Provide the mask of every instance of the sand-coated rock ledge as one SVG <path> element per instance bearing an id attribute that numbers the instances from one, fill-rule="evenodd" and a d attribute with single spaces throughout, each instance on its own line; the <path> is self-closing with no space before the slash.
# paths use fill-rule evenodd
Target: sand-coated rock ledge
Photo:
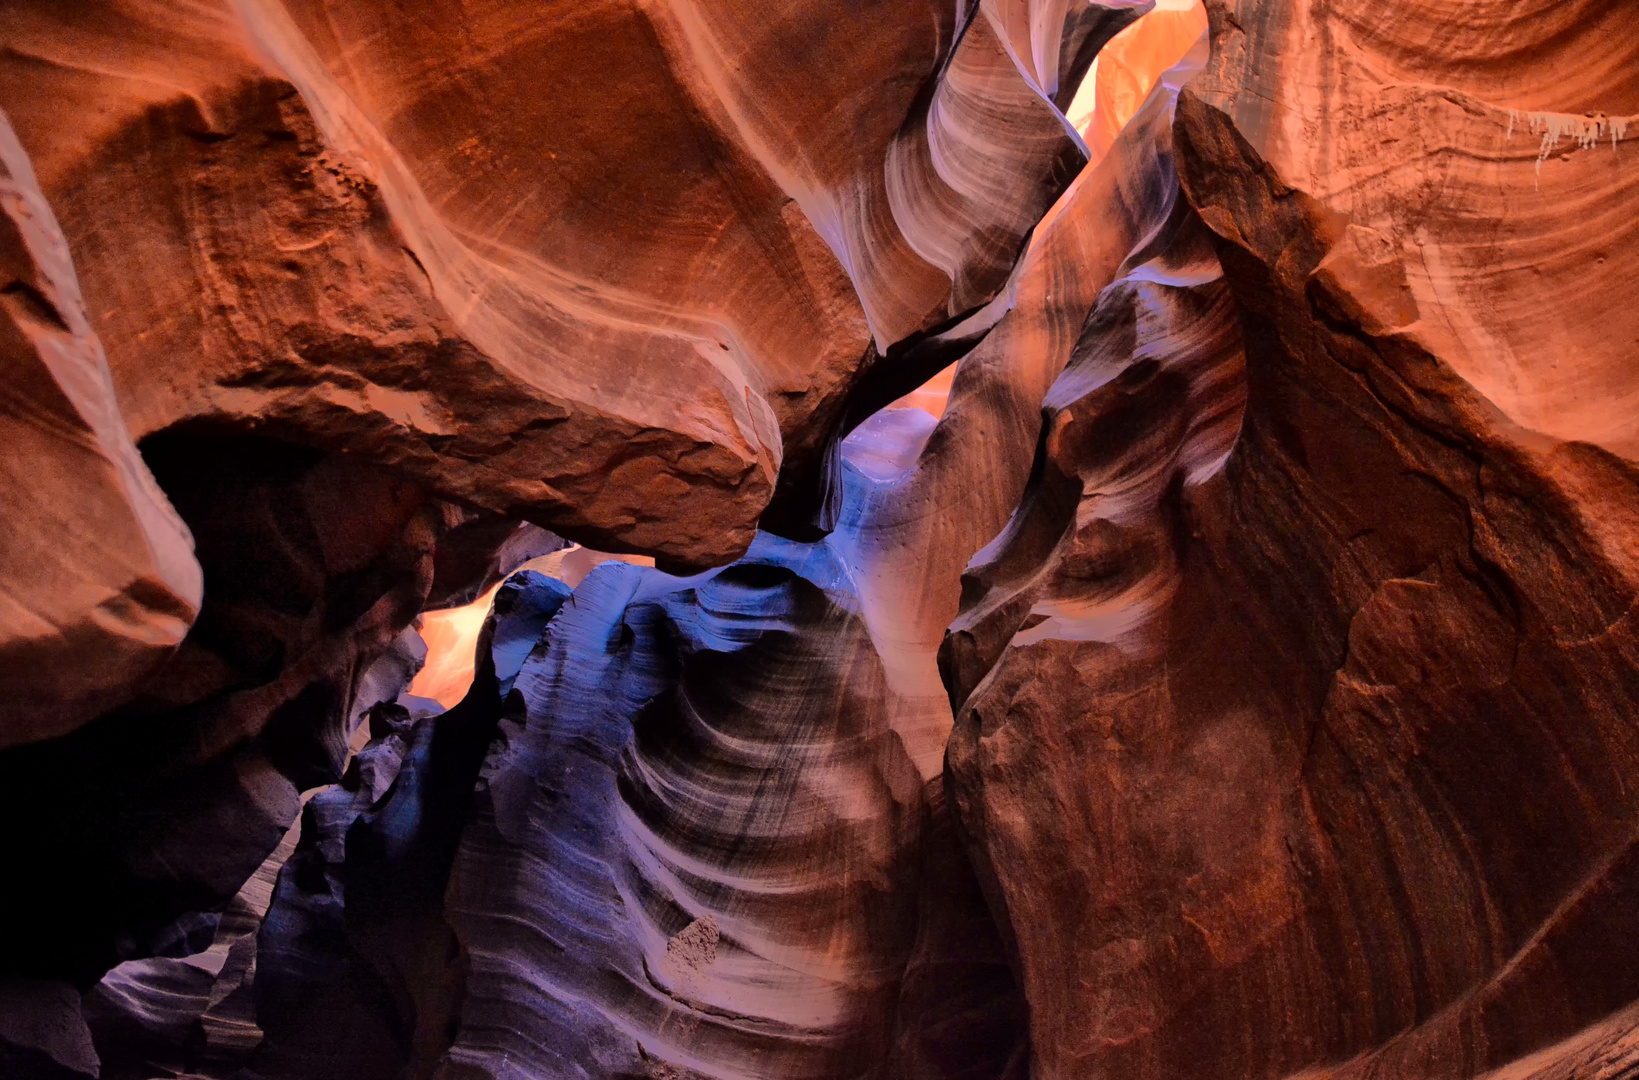
<path id="1" fill-rule="evenodd" d="M 16 0 L 0 5 L 0 862 L 0 1080 L 1632 1080 L 1639 1072 L 1639 1 L 1565 0 Z"/>

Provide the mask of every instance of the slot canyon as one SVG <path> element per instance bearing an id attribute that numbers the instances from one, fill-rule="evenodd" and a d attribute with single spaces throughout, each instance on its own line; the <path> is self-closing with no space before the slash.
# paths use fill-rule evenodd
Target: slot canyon
<path id="1" fill-rule="evenodd" d="M 0 678 L 0 1080 L 1636 1080 L 1639 1076 L 1639 0 L 8 0 L 0 4 L 0 358 Z"/>

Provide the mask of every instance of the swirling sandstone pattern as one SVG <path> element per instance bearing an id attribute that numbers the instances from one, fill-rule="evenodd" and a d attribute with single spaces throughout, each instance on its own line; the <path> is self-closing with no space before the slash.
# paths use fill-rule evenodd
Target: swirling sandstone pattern
<path id="1" fill-rule="evenodd" d="M 1179 105 L 1176 137 L 1185 195 L 1211 235 L 1225 278 L 1186 303 L 1165 279 L 1111 288 L 1047 405 L 1053 422 L 1038 458 L 1038 481 L 1006 535 L 980 559 L 948 653 L 960 710 L 950 751 L 960 807 L 1018 944 L 1040 1076 L 1619 1076 L 1632 1050 L 1635 999 L 1634 692 L 1631 610 L 1639 584 L 1626 531 L 1639 503 L 1631 463 L 1627 304 L 1592 326 L 1575 317 L 1578 304 L 1608 304 L 1627 274 L 1634 197 L 1619 117 L 1554 117 L 1556 107 L 1630 111 L 1632 44 L 1599 37 L 1604 8 L 1555 11 L 1560 44 L 1536 53 L 1502 5 L 1212 4 L 1215 65 Z M 1245 422 L 1231 449 L 1214 431 L 1215 411 L 1235 399 L 1230 354 L 1211 345 L 1229 303 L 1246 336 Z M 1586 67 L 1551 85 L 1540 66 L 1586 31 Z M 1476 32 L 1470 51 L 1443 48 L 1457 19 Z"/>
<path id="2" fill-rule="evenodd" d="M 652 1075 L 663 1063 L 723 1075 L 835 1076 L 863 1073 L 884 1052 L 897 974 L 913 933 L 914 876 L 908 856 L 916 835 L 920 781 L 881 717 L 886 688 L 857 619 L 828 594 L 842 578 L 821 552 L 784 552 L 772 538 L 737 566 L 693 583 L 611 563 L 593 573 L 517 678 L 527 715 L 503 724 L 503 742 L 489 766 L 451 883 L 451 919 L 473 956 L 459 1037 L 450 1058 L 496 1076 L 550 1076 L 580 1065 L 604 1075 Z"/>
<path id="3" fill-rule="evenodd" d="M 599 570 L 518 677 L 526 710 L 485 772 L 485 791 L 452 880 L 450 917 L 474 957 L 461 1034 L 450 1059 L 495 1075 L 542 1075 L 589 1059 L 611 1074 L 685 1068 L 706 1075 L 855 1075 L 883 1067 L 894 1000 L 916 932 L 913 880 L 924 776 L 937 776 L 949 715 L 933 659 L 942 626 L 955 610 L 957 572 L 1024 488 L 1039 396 L 1067 356 L 1073 333 L 1126 249 L 1161 227 L 1170 209 L 1162 164 L 1149 149 L 1166 124 L 1159 106 L 1104 166 L 1079 180 L 1027 256 L 994 336 L 961 363 L 946 416 L 936 428 L 918 412 L 885 413 L 859 429 L 844 448 L 847 495 L 836 532 L 822 545 L 787 545 L 770 538 L 734 568 L 695 584 L 624 568 Z M 928 1005 L 906 997 L 893 1061 L 916 1076 L 954 1075 L 971 1065 L 926 1042 L 959 991 L 1000 1011 L 1011 980 L 989 987 L 967 972 L 998 969 L 1000 957 L 937 928 L 981 895 L 938 859 L 922 888 L 941 908 L 925 917 L 905 993 L 920 993 L 917 971 L 962 973 Z M 1014 1049 L 1004 1038 L 996 1070 Z"/>
<path id="4" fill-rule="evenodd" d="M 607 3 L 544 6 L 524 21 L 507 5 L 426 4 L 384 36 L 385 4 L 219 0 L 213 3 L 113 3 L 92 16 L 45 3 L 9 9 L 0 88 L 75 246 L 137 437 L 188 419 L 262 428 L 394 466 L 447 496 L 542 523 L 603 550 L 646 550 L 684 566 L 722 564 L 744 549 L 784 462 L 805 483 L 862 374 L 870 329 L 879 352 L 995 294 L 1037 218 L 1085 160 L 1080 141 L 1048 99 L 1066 49 L 1067 81 L 1098 44 L 1143 9 L 1128 0 L 1067 11 L 1063 5 L 874 4 L 871 44 L 823 29 L 830 17 L 816 0 L 767 20 L 754 7 Z M 147 377 L 170 355 L 190 358 L 162 381 Z M 147 270 L 133 275 L 122 256 L 141 250 Z"/>
<path id="5" fill-rule="evenodd" d="M 27 883 L 0 896 L 0 1070 L 30 1080 L 521 1080 L 545 1077 L 948 1080 L 1621 1080 L 1639 1068 L 1639 708 L 1636 223 L 1629 122 L 1639 111 L 1639 53 L 1619 2 L 1165 0 L 870 0 L 857 4 L 615 0 L 527 5 L 467 0 L 115 0 L 96 6 L 28 2 L 0 10 L 0 95 L 18 139 L 0 138 L 0 329 L 23 380 L 6 390 L 19 543 L 0 555 L 15 610 L 0 648 L 47 658 L 0 707 L 0 862 Z M 463 610 L 477 648 L 423 670 L 415 615 L 493 595 Z M 56 544 L 52 516 L 109 522 Z"/>
<path id="6" fill-rule="evenodd" d="M 853 387 L 901 341 L 999 289 L 1038 214 L 1079 167 L 1078 142 L 1047 97 L 1139 9 L 1122 3 L 1079 10 L 890 5 L 870 50 L 841 35 L 807 34 L 804 53 L 755 11 L 611 4 L 544 10 L 520 29 L 515 13 L 450 4 L 426 9 L 397 36 L 375 33 L 384 13 L 365 5 L 121 2 L 90 9 L 17 3 L 0 15 L 0 89 L 92 297 L 87 319 L 62 314 L 88 357 L 106 339 L 118 409 L 198 535 L 208 594 L 199 625 L 155 679 L 141 682 L 193 617 L 186 530 L 155 503 L 155 549 L 180 594 L 128 663 L 108 654 L 81 669 L 107 678 L 56 718 L 32 711 L 7 738 L 35 739 L 103 714 L 83 735 L 0 761 L 7 808 L 19 814 L 52 792 L 72 808 L 6 848 L 14 866 L 47 866 L 54 850 L 83 854 L 44 888 L 7 897 L 6 967 L 88 983 L 116 960 L 150 951 L 178 915 L 224 902 L 285 831 L 297 789 L 338 777 L 359 677 L 440 585 L 438 539 L 483 512 L 533 516 L 606 548 L 648 550 L 675 567 L 725 562 L 743 549 L 783 462 L 802 488 L 805 464 L 831 452 Z M 737 90 L 771 82 L 745 65 L 762 48 L 795 91 L 753 123 Z M 579 85 L 600 68 L 621 71 L 617 95 L 535 94 L 543 72 Z"/>
<path id="7" fill-rule="evenodd" d="M 957 572 L 1024 489 L 1037 423 L 1035 403 L 1068 357 L 1074 332 L 1128 249 L 1159 238 L 1173 210 L 1165 150 L 1168 98 L 1163 95 L 1100 168 L 1081 177 L 1036 236 L 993 336 L 961 362 L 946 415 L 936 426 L 916 409 L 886 413 L 864 424 L 844 445 L 845 499 L 836 532 L 824 543 L 798 546 L 766 536 L 740 564 L 697 581 L 608 566 L 587 580 L 518 677 L 524 715 L 505 723 L 452 879 L 449 916 L 473 958 L 461 1033 L 449 1058 L 491 1076 L 541 1076 L 591 1061 L 600 1075 L 821 1076 L 864 1075 L 995 1076 L 1024 1066 L 1006 1032 L 1018 1020 L 1000 946 L 959 920 L 985 918 L 980 891 L 948 844 L 942 796 L 924 797 L 922 777 L 937 777 L 949 715 L 934 663 L 941 628 L 955 610 Z M 985 1053 L 965 1060 L 945 1042 L 977 1029 Z M 929 850 L 918 920 L 916 849 Z"/>

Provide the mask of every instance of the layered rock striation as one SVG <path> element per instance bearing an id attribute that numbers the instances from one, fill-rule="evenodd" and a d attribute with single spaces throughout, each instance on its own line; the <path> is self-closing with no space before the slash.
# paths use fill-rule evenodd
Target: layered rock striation
<path id="1" fill-rule="evenodd" d="M 1633 668 L 1626 626 L 1635 588 L 1624 530 L 1635 495 L 1622 418 L 1621 312 L 1593 328 L 1555 290 L 1591 299 L 1617 290 L 1630 195 L 1619 119 L 1555 117 L 1538 110 L 1585 107 L 1610 56 L 1589 21 L 1588 80 L 1545 86 L 1520 29 L 1473 9 L 1213 4 L 1214 64 L 1181 100 L 1174 136 L 1185 198 L 1223 269 L 1222 281 L 1181 293 L 1162 271 L 1108 291 L 1053 392 L 1034 486 L 1005 535 L 977 561 L 947 652 L 958 714 L 950 755 L 961 815 L 1017 943 L 1039 1076 L 1618 1076 L 1630 1042 L 1632 875 Z M 1483 22 L 1476 56 L 1435 47 L 1459 23 Z M 1245 336 L 1244 384 L 1217 330 L 1228 318 Z M 1572 224 L 1579 200 L 1624 220 Z M 1622 77 L 1602 85 L 1611 113 L 1624 109 Z M 1229 419 L 1239 394 L 1246 408 L 1238 437 Z"/>
<path id="2" fill-rule="evenodd" d="M 0 95 L 20 139 L 6 157 L 19 232 L 15 314 L 25 358 L 73 394 L 62 485 L 71 508 L 111 527 L 46 555 L 56 519 L 18 523 L 13 579 L 47 586 L 20 599 L 9 742 L 37 742 L 0 760 L 13 815 L 55 799 L 70 809 L 10 840 L 8 862 L 43 869 L 68 850 L 74 865 L 7 899 L 5 970 L 87 986 L 112 964 L 162 949 L 174 920 L 224 904 L 285 833 L 301 790 L 341 777 L 349 737 L 378 688 L 367 675 L 418 610 L 482 591 L 522 515 L 615 550 L 646 550 L 674 567 L 726 562 L 743 549 L 785 463 L 795 493 L 786 519 L 802 525 L 860 382 L 903 340 L 994 297 L 1040 212 L 1078 170 L 1081 145 L 1050 99 L 1139 8 L 896 8 L 870 50 L 834 34 L 808 34 L 804 52 L 751 12 L 613 5 L 536 15 L 431 8 L 392 39 L 374 33 L 383 13 L 295 4 L 16 5 L 4 13 Z M 577 86 L 614 59 L 623 73 L 616 96 L 524 93 L 543 71 Z M 748 91 L 771 81 L 744 68 L 758 49 L 793 89 L 754 115 Z M 42 558 L 87 577 L 83 596 L 58 589 Z M 24 475 L 35 453 L 18 444 L 18 491 L 52 474 Z M 17 413 L 37 419 L 51 410 L 20 397 Z M 91 299 L 81 313 L 74 269 Z"/>
<path id="3" fill-rule="evenodd" d="M 0 113 L 0 328 L 8 373 L 0 417 L 5 487 L 15 495 L 2 554 L 6 596 L 0 611 L 0 749 L 65 734 L 126 699 L 181 641 L 198 613 L 203 588 L 191 536 L 138 454 L 113 387 L 104 349 L 85 307 L 69 249 L 28 157 L 4 113 Z"/>
<path id="4" fill-rule="evenodd" d="M 202 418 L 366 457 L 477 507 L 529 518 L 598 549 L 649 551 L 682 566 L 723 564 L 744 549 L 782 469 L 807 485 L 859 381 L 903 340 L 988 301 L 1005 280 L 1033 224 L 1086 158 L 1051 97 L 1076 82 L 1099 45 L 1144 8 L 1127 0 L 1086 6 L 895 4 L 855 16 L 874 28 L 865 49 L 810 3 L 768 20 L 752 7 L 603 3 L 534 12 L 438 3 L 381 35 L 382 7 L 222 0 L 205 5 L 115 4 L 91 14 L 27 4 L 8 13 L 0 92 L 70 230 L 136 436 Z M 124 255 L 143 251 L 143 273 L 130 273 Z"/>
<path id="5" fill-rule="evenodd" d="M 365 0 L 122 1 L 89 8 L 24 2 L 0 11 L 0 345 L 17 370 L 0 413 L 11 489 L 0 638 L 0 859 L 29 883 L 0 898 L 0 1071 L 25 1077 L 424 1080 L 619 1078 L 1616 1080 L 1639 1055 L 1639 837 L 1633 378 L 1635 52 L 1622 5 L 1268 0 L 938 3 L 430 3 L 409 11 Z"/>

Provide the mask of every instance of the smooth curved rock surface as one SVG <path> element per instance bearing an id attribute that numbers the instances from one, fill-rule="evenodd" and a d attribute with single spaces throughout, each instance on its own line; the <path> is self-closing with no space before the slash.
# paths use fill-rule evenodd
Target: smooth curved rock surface
<path id="1" fill-rule="evenodd" d="M 842 445 L 852 460 L 850 502 L 829 542 L 846 564 L 875 646 L 907 710 L 894 724 L 925 777 L 939 774 L 952 716 L 936 658 L 947 627 L 959 612 L 961 572 L 973 555 L 1002 531 L 1025 489 L 1041 427 L 1041 399 L 1070 359 L 1073 346 L 1101 291 L 1113 280 L 1131 249 L 1151 243 L 1174 207 L 1165 101 L 1137 117 L 1116 152 L 1082 173 L 1043 217 L 1009 284 L 992 303 L 985 335 L 955 367 L 947 402 L 937 423 L 921 425 L 896 409 L 873 416 Z"/>
<path id="2" fill-rule="evenodd" d="M 0 664 L 47 706 L 3 720 L 0 861 L 25 887 L 0 890 L 0 1073 L 113 1080 L 506 1080 L 553 1076 L 938 1080 L 1625 1080 L 1639 1059 L 1639 682 L 1633 175 L 1629 126 L 1639 106 L 1631 5 L 1593 0 L 1212 0 L 1210 59 L 1190 3 L 1046 0 L 500 3 L 351 0 L 27 1 L 0 10 L 0 97 L 28 154 L 5 142 L 0 336 L 29 380 L 11 387 L 14 452 L 17 545 L 0 585 L 61 628 L 39 670 Z M 80 634 L 109 594 L 151 608 L 103 641 Z M 550 554 L 558 581 L 513 566 L 559 541 L 541 523 L 585 544 Z M 34 563 L 64 566 L 104 591 L 56 590 Z M 49 514 L 112 523 L 58 545 Z M 437 627 L 465 622 L 458 664 Z"/>
<path id="3" fill-rule="evenodd" d="M 1082 6 L 996 1 L 953 11 L 943 3 L 877 4 L 869 46 L 832 28 L 825 6 L 810 2 L 770 20 L 759 6 L 600 3 L 536 9 L 435 3 L 406 22 L 371 3 L 108 4 L 93 15 L 43 3 L 8 8 L 0 88 L 79 256 L 124 411 L 138 437 L 189 420 L 258 428 L 397 469 L 443 495 L 513 517 L 529 517 L 601 550 L 649 552 L 681 567 L 724 564 L 745 548 L 784 463 L 806 491 L 859 380 L 905 338 L 988 301 L 1005 281 L 1033 225 L 1086 158 L 1055 104 L 1104 40 L 1145 8 L 1128 0 Z"/>
<path id="4" fill-rule="evenodd" d="M 694 581 L 610 562 L 592 573 L 520 671 L 513 692 L 526 711 L 504 720 L 451 881 L 448 915 L 473 959 L 451 1062 L 474 1075 L 545 1077 L 578 1067 L 597 1075 L 663 1075 L 666 1068 L 726 1075 L 827 1076 L 865 1074 L 886 1052 L 897 978 L 914 933 L 915 865 L 921 783 L 885 721 L 883 675 L 848 599 L 840 570 L 823 552 L 769 537 L 739 564 Z"/>
<path id="5" fill-rule="evenodd" d="M 1207 12 L 1201 0 L 1158 0 L 1156 7 L 1111 39 L 1098 55 L 1065 115 L 1084 134 L 1092 161 L 1101 159 L 1145 102 L 1157 81 L 1192 49 L 1208 27 Z"/>
<path id="6" fill-rule="evenodd" d="M 1015 1076 L 1029 1058 L 1019 1039 L 1022 1014 L 1001 942 L 944 810 L 937 775 L 950 713 L 934 660 L 943 625 L 956 610 L 959 567 L 1005 520 L 1005 508 L 1023 491 L 1040 418 L 1036 402 L 1068 356 L 1074 333 L 1127 248 L 1161 224 L 1153 194 L 1165 189 L 1149 126 L 1133 138 L 1139 150 L 1079 179 L 1012 285 L 994 340 L 962 360 L 944 424 L 913 410 L 872 418 L 843 444 L 846 502 L 834 535 L 816 546 L 761 541 L 801 577 L 769 568 L 765 553 L 707 580 L 719 583 L 702 599 L 690 581 L 628 567 L 601 567 L 550 631 L 521 677 L 509 739 L 488 768 L 477 819 L 456 865 L 448 915 L 474 958 L 461 1035 L 450 1061 L 493 1072 L 587 1066 L 607 1071 L 688 1067 L 707 1075 L 764 1074 L 757 1069 L 880 1070 L 902 1077 Z M 670 952 L 740 955 L 739 966 L 778 972 L 791 963 L 790 912 L 815 906 L 806 890 L 840 888 L 808 864 L 821 851 L 854 851 L 850 837 L 884 814 L 896 821 L 878 873 L 897 885 L 874 902 L 895 912 L 896 933 L 863 933 L 853 907 L 826 904 L 801 919 L 811 935 L 846 935 L 859 959 L 826 979 L 803 963 L 780 979 L 834 1001 L 826 1026 L 732 1023 L 688 996 L 732 993 L 739 1012 L 793 995 L 758 994 L 743 972 L 703 973 L 681 1001 L 658 1000 L 641 958 L 663 967 Z M 742 752 L 729 767 L 716 740 L 665 734 L 677 725 L 649 715 L 665 700 L 705 686 L 719 726 L 762 731 L 770 754 L 781 744 L 776 719 L 836 695 L 862 733 L 823 740 L 810 731 L 799 759 Z M 720 593 L 751 609 L 788 604 L 793 589 L 809 595 L 809 609 L 789 612 L 725 660 L 673 642 L 653 626 L 722 622 Z M 847 794 L 857 824 L 841 829 L 834 808 L 814 822 L 781 802 L 807 807 L 860 789 L 831 756 L 859 754 L 861 742 L 893 765 L 897 796 Z M 563 880 L 588 875 L 614 889 L 623 881 L 677 923 L 664 935 L 618 908 L 563 909 Z M 772 815 L 726 868 L 702 812 L 720 815 L 725 805 L 740 806 L 751 823 Z M 692 845 L 686 889 L 655 869 L 648 829 L 681 831 Z M 499 612 L 491 634 L 521 644 L 512 672 L 541 635 Z M 793 896 L 746 900 L 744 879 L 777 872 Z M 618 573 L 660 597 L 637 605 L 607 590 Z M 589 942 L 569 957 L 543 963 L 539 950 L 568 936 Z M 638 721 L 660 764 L 632 765 Z M 589 825 L 583 833 L 524 809 L 532 805 Z M 633 705 L 611 707 L 609 691 L 631 681 Z M 662 766 L 669 779 L 650 795 L 639 789 Z M 525 911 L 539 930 L 503 932 Z M 782 1064 L 756 1066 L 746 1045 Z M 329 1035 L 319 1045 L 343 1053 L 344 1040 Z M 576 762 L 572 784 L 554 761 Z M 631 642 L 608 628 L 636 625 Z M 734 889 L 704 883 L 727 874 Z"/>
<path id="7" fill-rule="evenodd" d="M 1082 174 L 1043 223 L 998 304 L 991 334 L 960 362 L 942 420 L 908 408 L 872 416 L 842 444 L 843 505 L 827 540 L 802 546 L 767 536 L 736 566 L 695 580 L 607 565 L 588 578 L 525 666 L 517 684 L 523 712 L 506 720 L 452 879 L 449 916 L 474 960 L 460 1036 L 449 1056 L 455 1075 L 545 1075 L 579 1065 L 597 1075 L 1022 1077 L 1030 1056 L 1018 1038 L 1023 1016 L 1005 950 L 938 792 L 950 712 L 935 660 L 944 625 L 957 612 L 959 571 L 1025 490 L 1040 425 L 1039 400 L 1070 356 L 1077 332 L 1130 249 L 1156 241 L 1173 210 L 1164 107 L 1157 106 L 1098 169 Z"/>
<path id="8" fill-rule="evenodd" d="M 726 561 L 744 546 L 782 460 L 831 454 L 857 380 L 892 360 L 866 357 L 864 312 L 881 299 L 878 344 L 891 347 L 977 302 L 998 318 L 1014 301 L 993 302 L 1041 211 L 1080 168 L 1079 141 L 1057 110 L 1094 48 L 1142 9 L 1134 4 L 897 8 L 877 46 L 863 53 L 812 20 L 808 55 L 777 57 L 812 80 L 762 120 L 810 116 L 840 161 L 788 142 L 778 149 L 733 105 L 747 45 L 770 28 L 755 12 L 609 5 L 546 13 L 522 28 L 502 13 L 443 39 L 375 36 L 369 7 L 211 3 L 7 8 L 0 87 L 87 271 L 92 323 L 111 344 L 113 394 L 200 543 L 207 592 L 199 623 L 155 679 L 120 686 L 128 700 L 78 737 L 0 762 L 18 811 L 52 791 L 73 809 L 12 845 L 19 865 L 38 865 L 64 845 L 87 854 L 50 887 L 6 901 L 29 937 L 6 941 L 5 967 L 90 984 L 114 961 L 143 958 L 178 915 L 224 902 L 283 834 L 298 789 L 336 780 L 369 673 L 419 607 L 456 596 L 434 553 L 468 544 L 478 510 L 533 516 L 617 548 L 647 548 L 676 566 Z M 585 104 L 584 124 L 535 111 L 486 108 L 469 114 L 483 131 L 456 131 L 427 98 L 417 55 L 442 58 L 454 89 L 506 101 L 551 58 L 622 63 L 628 91 L 651 79 L 657 93 Z M 949 551 L 964 559 L 1011 498 L 1004 490 Z M 820 239 L 797 192 L 830 201 L 843 231 Z M 936 704 L 929 641 L 922 641 L 918 711 Z M 923 720 L 917 764 L 933 772 L 941 725 Z M 680 154 L 658 190 L 653 156 L 669 144 Z M 552 145 L 521 160 L 518 139 L 545 136 Z M 429 11 L 423 30 L 458 12 Z M 623 156 L 633 139 L 653 155 Z M 527 187 L 545 202 L 512 202 Z"/>
<path id="9" fill-rule="evenodd" d="M 1353 281 L 1367 324 L 1406 329 L 1517 424 L 1557 439 L 1590 442 L 1628 458 L 1639 452 L 1639 376 L 1630 360 L 1639 322 L 1628 284 L 1639 269 L 1639 226 L 1632 212 L 1639 185 L 1630 126 L 1639 118 L 1639 42 L 1609 28 L 1632 16 L 1623 5 L 1419 2 L 1390 9 L 1361 0 L 1334 4 L 1226 2 L 1212 2 L 1216 62 L 1198 87 L 1203 99 L 1226 111 L 1255 151 L 1288 183 L 1375 235 L 1367 262 L 1403 262 L 1405 282 Z"/>
<path id="10" fill-rule="evenodd" d="M 6 582 L 0 608 L 0 749 L 64 734 L 126 701 L 182 639 L 198 613 L 203 586 L 191 536 L 137 453 L 116 397 L 103 347 L 86 310 L 67 244 L 6 114 L 0 111 L 0 351 L 7 373 L 0 402 L 0 481 L 10 500 L 0 543 L 0 578 Z"/>

